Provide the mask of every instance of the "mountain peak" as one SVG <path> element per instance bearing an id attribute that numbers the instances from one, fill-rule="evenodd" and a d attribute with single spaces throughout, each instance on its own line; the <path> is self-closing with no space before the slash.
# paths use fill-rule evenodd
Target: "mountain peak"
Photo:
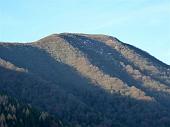
<path id="1" fill-rule="evenodd" d="M 43 38 L 37 41 L 48 41 L 46 42 L 50 41 L 54 41 L 62 38 L 60 37 L 63 36 L 70 36 L 81 37 L 85 37 L 90 38 L 95 40 L 96 39 L 102 41 L 108 41 L 112 42 L 110 41 L 117 42 L 121 42 L 116 38 L 108 35 L 100 34 L 91 34 L 77 33 L 70 33 L 64 32 L 66 33 L 52 34 Z"/>

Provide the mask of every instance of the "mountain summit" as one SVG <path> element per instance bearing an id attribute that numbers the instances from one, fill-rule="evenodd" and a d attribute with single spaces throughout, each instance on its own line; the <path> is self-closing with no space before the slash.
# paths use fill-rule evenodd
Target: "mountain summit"
<path id="1" fill-rule="evenodd" d="M 170 117 L 169 113 L 170 109 L 170 66 L 158 60 L 146 52 L 139 49 L 131 45 L 122 42 L 112 36 L 102 35 L 79 34 L 67 33 L 62 33 L 60 34 L 54 34 L 41 39 L 35 42 L 29 43 L 0 43 L 0 92 L 4 92 L 9 95 L 26 103 L 28 103 L 40 110 L 42 110 L 60 118 L 67 126 L 82 127 L 137 127 L 170 127 Z"/>

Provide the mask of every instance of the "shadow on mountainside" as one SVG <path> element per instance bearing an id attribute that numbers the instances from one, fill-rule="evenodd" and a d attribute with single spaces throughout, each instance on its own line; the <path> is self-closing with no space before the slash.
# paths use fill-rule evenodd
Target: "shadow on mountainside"
<path id="1" fill-rule="evenodd" d="M 132 66 L 134 70 L 138 70 L 143 73 L 144 73 L 144 72 L 126 58 L 120 53 L 116 50 L 107 45 L 100 41 L 94 39 L 90 39 L 89 37 L 73 34 L 61 34 L 60 37 L 64 39 L 75 48 L 76 48 L 85 54 L 85 55 L 91 63 L 91 64 L 96 66 L 106 74 L 108 74 L 114 77 L 116 77 L 120 79 L 124 82 L 131 86 L 135 85 L 134 86 L 143 91 L 148 95 L 153 97 L 160 102 L 161 102 L 161 99 L 165 100 L 166 99 L 168 100 L 166 102 L 170 104 L 169 101 L 170 95 L 169 94 L 165 92 L 160 92 L 162 91 L 158 90 L 150 88 L 144 86 L 142 81 L 136 80 L 129 74 L 121 64 L 120 62 L 124 63 L 124 65 L 130 65 Z M 145 73 L 144 75 L 145 76 L 150 76 L 152 80 L 153 79 L 159 82 L 165 83 L 168 88 L 169 86 L 170 85 L 166 83 Z M 154 60 L 155 63 L 156 59 L 154 58 L 149 57 L 148 53 L 146 56 Z M 161 65 L 164 63 L 158 62 Z M 162 96 L 162 93 L 164 93 L 165 96 Z M 145 52 L 144 56 L 146 54 Z M 140 53 L 142 52 L 141 50 Z"/>
<path id="2" fill-rule="evenodd" d="M 121 62 L 126 62 L 126 64 L 129 63 L 127 59 L 125 58 L 118 52 L 112 48 L 106 45 L 102 42 L 95 40 L 89 38 L 84 36 L 71 34 L 66 34 L 68 35 L 60 35 L 60 37 L 62 37 L 64 39 L 75 48 L 77 48 L 86 55 L 91 64 L 96 66 L 105 73 L 110 75 L 111 76 L 119 78 L 123 81 L 129 85 L 135 84 L 139 83 L 132 78 L 127 72 L 123 70 L 123 68 L 120 63 Z M 123 77 L 125 78 L 122 78 Z"/>

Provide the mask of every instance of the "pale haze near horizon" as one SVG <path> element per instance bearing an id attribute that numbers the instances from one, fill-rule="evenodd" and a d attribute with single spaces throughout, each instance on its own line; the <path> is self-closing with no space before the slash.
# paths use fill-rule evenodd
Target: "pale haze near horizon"
<path id="1" fill-rule="evenodd" d="M 100 34 L 104 34 L 113 36 L 126 43 L 128 43 L 146 51 L 160 60 L 170 65 L 170 0 L 88 0 L 46 0 L 0 0 L 0 42 L 28 42 L 35 41 L 45 36 L 56 33 L 69 32 L 77 33 Z"/>

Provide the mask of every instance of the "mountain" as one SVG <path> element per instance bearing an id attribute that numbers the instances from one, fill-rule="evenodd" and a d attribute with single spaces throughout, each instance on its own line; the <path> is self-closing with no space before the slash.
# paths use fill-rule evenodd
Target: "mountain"
<path id="1" fill-rule="evenodd" d="M 160 127 L 169 127 L 170 125 L 170 71 L 170 66 L 160 61 L 149 54 L 131 45 L 124 43 L 113 37 L 105 35 L 73 34 L 74 33 L 62 33 L 48 36 L 37 41 L 29 43 L 0 43 L 0 91 L 4 92 L 13 97 L 31 105 L 36 108 L 55 116 L 60 119 L 69 126 L 76 127 Z"/>

